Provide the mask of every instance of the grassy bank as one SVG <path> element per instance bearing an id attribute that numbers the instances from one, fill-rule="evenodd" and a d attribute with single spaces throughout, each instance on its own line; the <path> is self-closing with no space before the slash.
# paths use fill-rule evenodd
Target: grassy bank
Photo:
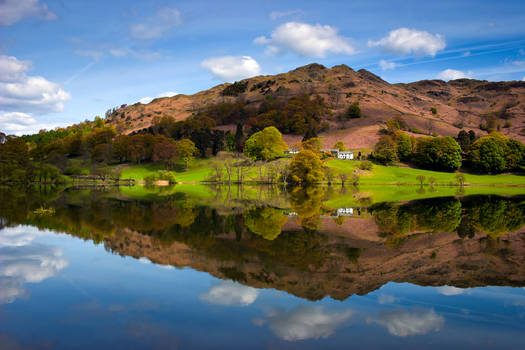
<path id="1" fill-rule="evenodd" d="M 345 174 L 350 175 L 357 170 L 359 174 L 361 185 L 419 185 L 419 181 L 417 177 L 421 175 L 425 177 L 424 183 L 429 185 L 429 179 L 433 177 L 436 185 L 457 185 L 456 173 L 449 173 L 395 166 L 386 166 L 374 164 L 371 171 L 362 171 L 358 170 L 360 161 L 351 161 L 331 159 L 324 162 L 324 166 L 331 168 L 338 174 Z M 214 159 L 198 159 L 193 162 L 187 170 L 180 170 L 172 171 L 177 181 L 181 183 L 193 184 L 206 181 L 214 171 L 213 166 Z M 525 186 L 525 176 L 504 174 L 494 175 L 480 175 L 464 173 L 466 185 L 486 185 Z M 122 178 L 131 178 L 137 181 L 143 181 L 146 176 L 165 169 L 164 165 L 154 164 L 141 164 L 139 165 L 128 165 L 123 168 Z M 245 181 L 256 181 L 258 178 L 258 167 L 252 166 L 246 172 Z M 233 181 L 236 181 L 236 172 L 234 171 Z M 335 182 L 340 182 L 337 176 Z"/>
<path id="2" fill-rule="evenodd" d="M 371 171 L 359 171 L 360 175 L 360 183 L 364 185 L 419 185 L 420 181 L 416 178 L 421 175 L 425 177 L 424 183 L 428 184 L 431 177 L 435 178 L 435 184 L 444 185 L 457 184 L 456 173 L 450 173 L 394 166 L 386 166 L 374 164 Z M 525 176 L 503 174 L 495 175 L 479 175 L 464 173 L 465 177 L 465 184 L 470 185 L 520 185 L 525 186 Z M 330 160 L 325 162 L 325 165 L 333 169 L 338 173 L 352 174 L 359 167 L 360 161 Z"/>

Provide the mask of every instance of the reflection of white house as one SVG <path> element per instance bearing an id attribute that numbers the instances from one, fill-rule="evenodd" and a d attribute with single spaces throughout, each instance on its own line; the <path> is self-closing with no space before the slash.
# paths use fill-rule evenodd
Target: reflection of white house
<path id="1" fill-rule="evenodd" d="M 352 216 L 353 214 L 353 208 L 341 208 L 337 209 L 338 216 Z"/>
<path id="2" fill-rule="evenodd" d="M 354 155 L 352 151 L 339 151 L 337 155 L 338 160 L 339 159 L 352 160 L 354 157 Z"/>

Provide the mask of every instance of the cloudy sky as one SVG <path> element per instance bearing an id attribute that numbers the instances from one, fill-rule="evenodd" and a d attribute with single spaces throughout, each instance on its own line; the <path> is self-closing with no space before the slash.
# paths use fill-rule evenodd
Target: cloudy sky
<path id="1" fill-rule="evenodd" d="M 147 102 L 156 96 L 169 96 L 179 93 L 191 94 L 226 81 L 232 81 L 259 74 L 276 74 L 313 62 L 331 66 L 344 63 L 355 69 L 366 68 L 392 83 L 437 78 L 446 80 L 464 77 L 491 80 L 525 80 L 525 4 L 522 0 L 422 1 L 328 1 L 197 1 L 66 0 L 0 0 L 0 131 L 20 134 L 72 123 L 103 114 L 107 109 L 124 103 Z"/>

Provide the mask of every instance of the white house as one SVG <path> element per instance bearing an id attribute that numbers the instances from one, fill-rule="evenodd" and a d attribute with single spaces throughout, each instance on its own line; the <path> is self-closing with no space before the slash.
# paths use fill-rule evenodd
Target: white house
<path id="1" fill-rule="evenodd" d="M 350 160 L 354 159 L 354 155 L 353 151 L 339 151 L 337 155 L 338 160 L 339 159 Z"/>
<path id="2" fill-rule="evenodd" d="M 353 214 L 353 208 L 341 208 L 337 209 L 338 216 L 352 216 Z"/>
<path id="3" fill-rule="evenodd" d="M 295 154 L 299 153 L 299 149 L 289 149 L 284 152 L 286 154 Z"/>

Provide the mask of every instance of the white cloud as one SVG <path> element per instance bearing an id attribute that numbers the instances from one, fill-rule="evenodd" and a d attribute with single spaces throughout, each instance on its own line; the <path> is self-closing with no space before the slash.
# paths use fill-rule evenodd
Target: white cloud
<path id="1" fill-rule="evenodd" d="M 320 58 L 326 57 L 327 53 L 346 54 L 350 55 L 356 53 L 356 51 L 349 42 L 349 39 L 339 35 L 337 29 L 328 25 L 319 25 L 321 24 L 311 25 L 306 23 L 294 22 L 288 22 L 277 27 L 271 34 L 270 39 L 263 36 L 259 37 L 254 40 L 254 44 L 267 45 L 267 52 L 274 54 L 284 52 L 289 50 L 305 57 Z"/>
<path id="2" fill-rule="evenodd" d="M 143 23 L 138 23 L 130 25 L 130 30 L 131 36 L 137 39 L 150 39 L 159 38 L 176 26 L 181 23 L 180 12 L 177 8 L 162 8 L 153 16 L 149 18 Z"/>
<path id="3" fill-rule="evenodd" d="M 155 97 L 147 97 L 141 98 L 138 102 L 142 104 L 147 104 L 149 103 L 156 98 L 167 97 L 172 97 L 179 94 L 177 92 L 169 91 L 161 93 Z"/>
<path id="4" fill-rule="evenodd" d="M 472 76 L 472 72 L 470 71 L 466 73 L 462 71 L 458 70 L 451 69 L 447 69 L 442 71 L 436 76 L 439 79 L 447 81 L 452 80 L 467 78 L 469 78 Z"/>
<path id="5" fill-rule="evenodd" d="M 446 47 L 446 43 L 443 37 L 438 34 L 432 34 L 425 31 L 421 31 L 413 29 L 403 28 L 390 31 L 389 35 L 378 41 L 369 41 L 367 46 L 372 47 L 378 46 L 385 51 L 397 54 L 414 54 L 417 56 L 435 56 L 438 51 L 442 50 Z"/>
<path id="6" fill-rule="evenodd" d="M 438 293 L 446 296 L 450 296 L 463 294 L 467 289 L 464 289 L 451 286 L 448 286 L 444 285 L 446 286 L 437 287 L 436 289 Z"/>
<path id="7" fill-rule="evenodd" d="M 56 14 L 49 10 L 46 4 L 41 4 L 39 0 L 4 0 L 0 2 L 0 26 L 9 26 L 27 17 L 38 17 L 45 20 L 53 20 L 57 18 Z"/>
<path id="8" fill-rule="evenodd" d="M 257 289 L 239 284 L 231 281 L 226 281 L 214 286 L 208 291 L 200 296 L 201 299 L 213 304 L 229 306 L 246 306 L 252 304 L 257 299 L 259 292 Z"/>
<path id="9" fill-rule="evenodd" d="M 17 57 L 1 55 L 0 58 L 0 82 L 14 82 L 22 80 L 25 76 L 25 72 L 31 68 L 31 62 L 26 60 L 27 61 L 21 61 L 16 58 Z"/>
<path id="10" fill-rule="evenodd" d="M 525 75 L 522 79 L 522 81 L 525 81 Z"/>
<path id="11" fill-rule="evenodd" d="M 380 60 L 379 65 L 380 67 L 383 71 L 395 69 L 397 66 L 398 65 L 394 62 L 389 62 L 385 60 Z"/>
<path id="12" fill-rule="evenodd" d="M 376 323 L 386 327 L 389 333 L 394 336 L 403 337 L 426 334 L 432 331 L 439 331 L 444 324 L 444 318 L 433 311 L 435 310 L 424 310 L 409 312 L 402 310 L 393 312 L 385 313 L 378 320 L 368 319 L 366 323 Z"/>
<path id="13" fill-rule="evenodd" d="M 29 126 L 33 125 L 38 121 L 34 118 L 28 114 L 19 112 L 11 112 L 0 115 L 0 130 L 8 130 L 11 132 L 16 132 L 25 130 Z"/>
<path id="14" fill-rule="evenodd" d="M 207 69 L 219 80 L 230 82 L 254 76 L 260 74 L 261 69 L 257 61 L 249 56 L 224 56 L 222 57 L 215 57 L 204 60 L 201 64 L 202 67 Z"/>
<path id="15" fill-rule="evenodd" d="M 267 322 L 269 323 L 269 327 L 276 336 L 284 340 L 291 341 L 310 339 L 326 338 L 330 336 L 352 316 L 352 311 L 348 310 L 340 312 L 327 312 L 320 306 L 302 305 L 288 312 L 276 309 L 271 311 L 264 320 L 258 319 L 254 320 L 255 324 L 260 326 Z"/>
<path id="16" fill-rule="evenodd" d="M 0 285 L 3 285 L 0 289 L 0 303 L 11 303 L 17 298 L 28 294 L 23 287 L 23 283 L 38 283 L 48 278 L 55 276 L 64 268 L 68 266 L 68 262 L 62 255 L 62 250 L 58 248 L 37 244 L 34 245 L 0 248 Z"/>
<path id="17" fill-rule="evenodd" d="M 27 76 L 25 72 L 30 68 L 30 61 L 21 61 L 14 57 L 10 56 L 0 55 L 0 105 L 1 111 L 8 112 L 13 111 L 18 112 L 37 113 L 41 113 L 62 111 L 64 107 L 64 102 L 70 99 L 70 95 L 62 89 L 59 85 L 39 76 Z"/>
<path id="18" fill-rule="evenodd" d="M 297 16 L 305 14 L 300 10 L 290 10 L 288 11 L 273 11 L 269 14 L 269 18 L 272 20 L 276 20 L 284 17 L 293 16 Z"/>
<path id="19" fill-rule="evenodd" d="M 381 304 L 391 304 L 396 302 L 400 300 L 399 299 L 393 296 L 385 294 L 380 294 L 378 297 L 378 303 Z"/>
<path id="20" fill-rule="evenodd" d="M 30 226 L 18 226 L 14 227 L 7 227 L 0 231 L 0 246 L 22 246 L 27 245 L 33 241 L 37 236 L 47 233 L 47 231 L 43 231 L 39 230 L 34 227 Z"/>

